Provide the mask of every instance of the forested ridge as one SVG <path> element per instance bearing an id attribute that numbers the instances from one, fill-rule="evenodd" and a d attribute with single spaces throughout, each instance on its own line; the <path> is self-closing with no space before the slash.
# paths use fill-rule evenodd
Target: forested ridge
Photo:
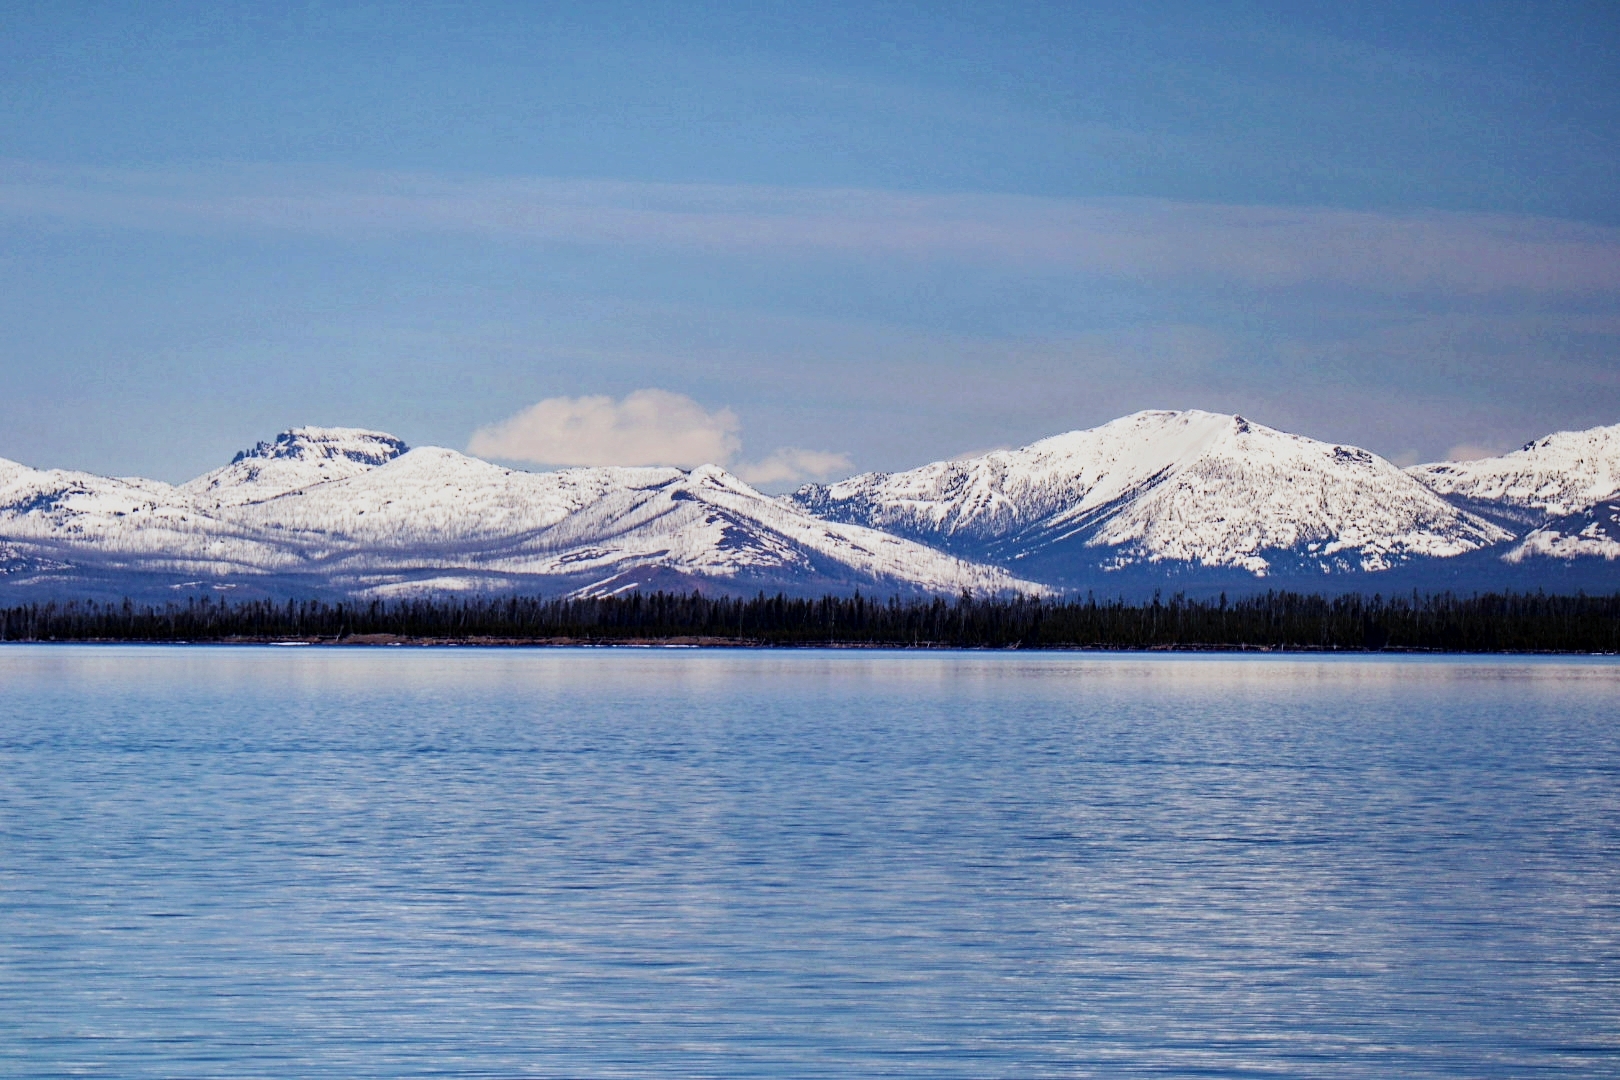
<path id="1" fill-rule="evenodd" d="M 160 607 L 89 602 L 39 603 L 0 609 L 0 641 L 94 641 L 177 642 L 398 640 L 525 643 L 695 640 L 738 644 L 974 647 L 1237 648 L 1352 650 L 1403 649 L 1472 652 L 1620 652 L 1620 594 L 1599 597 L 1520 594 L 1325 597 L 1284 592 L 1209 601 L 1173 597 L 1135 604 L 1116 601 L 960 598 L 925 601 L 879 600 L 862 596 L 807 599 L 760 595 L 747 599 L 657 592 L 582 599 L 508 598 L 420 599 L 363 602 L 194 600 Z"/>

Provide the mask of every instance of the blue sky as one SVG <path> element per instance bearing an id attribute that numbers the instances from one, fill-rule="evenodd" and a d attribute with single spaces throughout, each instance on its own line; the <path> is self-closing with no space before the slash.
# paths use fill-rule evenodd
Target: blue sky
<path id="1" fill-rule="evenodd" d="M 773 486 L 846 469 L 893 468 L 1091 425 L 1140 408 L 1214 408 L 1409 461 L 1508 448 L 1551 430 L 1620 421 L 1620 22 L 1611 4 L 787 4 L 89 5 L 0 4 L 0 455 L 28 463 L 182 480 L 295 423 L 376 426 L 418 443 L 501 450 L 512 461 L 627 460 L 694 445 Z"/>

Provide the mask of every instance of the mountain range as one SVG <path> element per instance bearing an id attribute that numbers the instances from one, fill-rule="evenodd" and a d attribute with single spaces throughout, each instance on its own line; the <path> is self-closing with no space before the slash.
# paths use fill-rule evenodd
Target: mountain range
<path id="1" fill-rule="evenodd" d="M 387 597 L 433 593 L 601 594 L 651 588 L 774 593 L 1140 595 L 1150 591 L 1478 589 L 1620 590 L 1620 425 L 1548 436 L 1504 457 L 1401 468 L 1364 449 L 1283 433 L 1235 415 L 1154 410 L 1007 450 L 893 473 L 869 473 L 773 499 L 713 464 L 694 468 L 585 468 L 529 473 L 358 428 L 298 428 L 240 453 L 229 464 L 181 485 L 0 463 L 0 602 L 67 597 L 161 599 L 204 593 L 246 597 Z"/>

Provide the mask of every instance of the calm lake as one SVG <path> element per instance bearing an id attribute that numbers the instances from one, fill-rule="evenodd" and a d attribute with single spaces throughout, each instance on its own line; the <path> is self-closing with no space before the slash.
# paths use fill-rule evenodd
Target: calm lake
<path id="1" fill-rule="evenodd" d="M 768 1076 L 1620 1077 L 1620 663 L 1609 660 L 808 651 L 17 646 L 0 646 L 0 1074 L 23 1077 Z"/>

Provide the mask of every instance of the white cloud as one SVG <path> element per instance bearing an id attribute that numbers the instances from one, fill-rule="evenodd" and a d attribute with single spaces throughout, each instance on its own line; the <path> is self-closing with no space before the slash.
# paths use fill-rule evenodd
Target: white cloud
<path id="1" fill-rule="evenodd" d="M 759 462 L 738 465 L 735 471 L 740 478 L 753 485 L 775 485 L 813 479 L 823 479 L 836 474 L 846 474 L 852 470 L 852 464 L 848 454 L 784 447 L 778 449 Z"/>
<path id="2" fill-rule="evenodd" d="M 708 463 L 726 464 L 740 451 L 739 420 L 731 410 L 722 408 L 712 413 L 688 396 L 656 389 L 642 389 L 616 401 L 607 395 L 547 398 L 505 420 L 476 430 L 467 451 L 478 456 L 555 466 L 664 465 L 687 467 Z"/>
<path id="3" fill-rule="evenodd" d="M 478 429 L 469 441 L 468 452 L 478 456 L 552 466 L 665 465 L 687 468 L 708 463 L 731 467 L 741 449 L 739 418 L 728 408 L 710 411 L 688 396 L 658 389 L 641 389 L 616 401 L 607 395 L 547 398 L 504 420 Z M 849 455 L 783 446 L 759 461 L 735 465 L 734 473 L 750 484 L 775 485 L 825 477 L 852 469 Z"/>

